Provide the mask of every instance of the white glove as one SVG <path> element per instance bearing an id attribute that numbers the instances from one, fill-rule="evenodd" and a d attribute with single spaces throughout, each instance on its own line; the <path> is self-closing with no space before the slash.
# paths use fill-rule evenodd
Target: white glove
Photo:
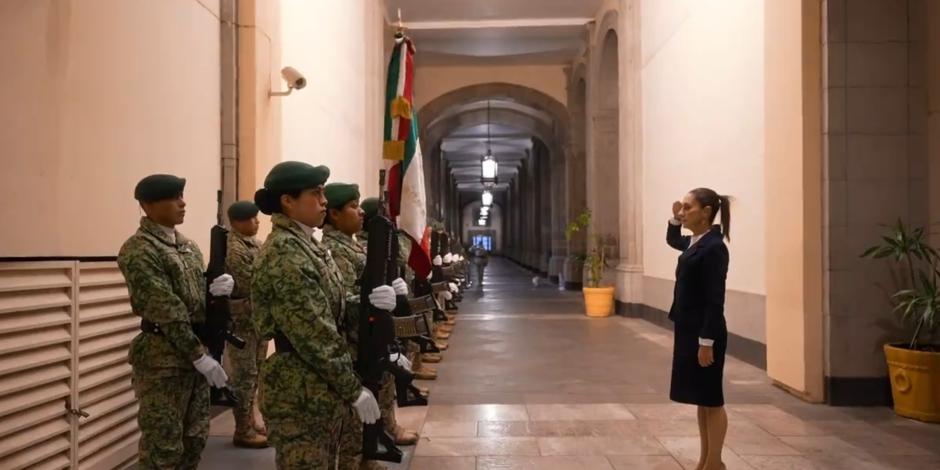
<path id="1" fill-rule="evenodd" d="M 396 295 L 408 295 L 409 292 L 407 283 L 401 278 L 396 278 L 392 283 L 392 287 L 394 290 Z"/>
<path id="2" fill-rule="evenodd" d="M 443 292 L 443 294 L 444 300 L 451 300 L 453 299 L 453 295 L 451 292 L 447 291 Z"/>
<path id="3" fill-rule="evenodd" d="M 463 255 L 457 255 L 457 262 L 462 262 L 464 259 Z"/>
<path id="4" fill-rule="evenodd" d="M 200 358 L 193 362 L 194 367 L 203 375 L 204 375 L 211 386 L 218 388 L 226 386 L 228 379 L 228 377 L 223 368 L 215 359 L 210 356 L 203 354 Z"/>
<path id="5" fill-rule="evenodd" d="M 209 293 L 216 297 L 229 296 L 232 292 L 235 286 L 235 282 L 232 276 L 228 274 L 223 274 L 213 280 L 209 287 Z"/>
<path id="6" fill-rule="evenodd" d="M 369 295 L 369 301 L 371 305 L 382 310 L 390 311 L 394 310 L 396 303 L 396 292 L 391 286 L 385 285 L 375 287 Z"/>
<path id="7" fill-rule="evenodd" d="M 429 282 L 433 277 L 433 272 L 429 272 L 426 278 Z"/>
<path id="8" fill-rule="evenodd" d="M 442 266 L 443 262 L 443 258 L 439 255 L 438 255 L 433 258 L 432 263 L 435 266 Z"/>
<path id="9" fill-rule="evenodd" d="M 359 396 L 353 404 L 361 420 L 365 424 L 374 424 L 380 417 L 380 411 L 376 400 L 371 391 L 363 387 Z"/>
<path id="10" fill-rule="evenodd" d="M 450 292 L 455 293 L 458 291 L 458 287 L 455 283 L 451 282 L 450 281 L 447 285 Z"/>
<path id="11" fill-rule="evenodd" d="M 444 255 L 443 259 L 443 263 L 446 264 L 450 264 L 454 261 L 453 256 L 451 253 L 448 253 Z"/>
<path id="12" fill-rule="evenodd" d="M 398 353 L 390 354 L 389 359 L 390 361 L 407 370 L 410 371 L 412 370 L 412 364 L 410 360 L 403 354 Z"/>

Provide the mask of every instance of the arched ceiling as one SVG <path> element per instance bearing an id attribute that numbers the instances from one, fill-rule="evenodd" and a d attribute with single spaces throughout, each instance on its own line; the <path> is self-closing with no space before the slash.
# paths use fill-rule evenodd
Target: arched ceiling
<path id="1" fill-rule="evenodd" d="M 549 139 L 552 122 L 551 116 L 547 113 L 519 103 L 501 100 L 482 100 L 453 106 L 427 127 L 427 133 L 433 140 L 439 140 L 442 155 L 459 190 L 481 192 L 484 188 L 481 178 L 481 160 L 489 149 L 498 163 L 497 184 L 492 188 L 497 191 L 508 189 L 510 183 L 518 174 L 523 161 L 529 157 L 535 139 Z"/>
<path id="2" fill-rule="evenodd" d="M 532 156 L 535 143 L 540 142 L 550 149 L 557 151 L 568 143 L 570 117 L 563 104 L 539 91 L 520 85 L 496 82 L 487 84 L 474 85 L 451 91 L 429 102 L 419 110 L 419 122 L 421 126 L 421 140 L 426 155 L 440 155 L 460 191 L 480 193 L 484 188 L 481 178 L 481 160 L 489 148 L 499 164 L 497 191 L 508 189 L 509 185 L 518 175 L 523 162 Z"/>
<path id="3" fill-rule="evenodd" d="M 508 187 L 508 182 L 515 178 L 523 160 L 528 156 L 533 144 L 531 131 L 508 125 L 494 124 L 489 126 L 482 124 L 461 128 L 441 140 L 442 154 L 459 189 L 483 191 L 481 180 L 481 158 L 489 149 L 498 163 L 498 185 L 493 189 L 500 190 Z M 487 127 L 489 127 L 489 145 L 487 145 Z"/>
<path id="4" fill-rule="evenodd" d="M 422 63 L 427 65 L 478 64 L 563 64 L 568 62 L 578 53 L 585 24 L 591 21 L 604 0 L 463 0 L 388 0 L 388 17 L 392 22 L 396 21 L 397 9 L 401 8 L 408 33 L 419 45 Z"/>

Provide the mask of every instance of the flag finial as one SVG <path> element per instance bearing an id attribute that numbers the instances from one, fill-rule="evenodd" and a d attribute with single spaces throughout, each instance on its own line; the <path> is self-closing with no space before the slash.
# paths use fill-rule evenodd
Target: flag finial
<path id="1" fill-rule="evenodd" d="M 402 18 L 402 13 L 401 8 L 397 8 L 397 33 L 402 34 L 404 30 L 404 26 Z"/>

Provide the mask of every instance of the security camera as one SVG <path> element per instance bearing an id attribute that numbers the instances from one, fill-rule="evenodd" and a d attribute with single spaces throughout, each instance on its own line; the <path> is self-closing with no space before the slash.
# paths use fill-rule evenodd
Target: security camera
<path id="1" fill-rule="evenodd" d="M 306 85 L 306 80 L 304 76 L 298 71 L 292 67 L 284 67 L 281 72 L 283 79 L 288 82 L 289 86 L 298 90 L 303 89 Z"/>
<path id="2" fill-rule="evenodd" d="M 306 79 L 301 73 L 292 67 L 283 67 L 281 71 L 281 76 L 288 84 L 288 90 L 285 92 L 277 92 L 271 91 L 270 96 L 287 96 L 295 89 L 303 89 L 306 85 Z"/>

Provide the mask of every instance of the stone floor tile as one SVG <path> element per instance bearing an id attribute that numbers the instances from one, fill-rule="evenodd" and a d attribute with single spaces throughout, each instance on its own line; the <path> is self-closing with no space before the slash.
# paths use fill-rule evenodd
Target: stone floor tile
<path id="1" fill-rule="evenodd" d="M 513 437 L 490 438 L 470 437 L 449 437 L 433 438 L 421 437 L 415 451 L 415 456 L 433 456 L 437 457 L 452 456 L 498 456 L 503 455 L 526 456 L 539 456 L 539 445 L 535 438 Z"/>
<path id="2" fill-rule="evenodd" d="M 772 456 L 746 455 L 741 457 L 746 462 L 756 470 L 815 470 L 819 469 L 819 465 L 806 457 L 798 456 Z"/>
<path id="3" fill-rule="evenodd" d="M 658 438 L 667 451 L 686 469 L 693 469 L 698 461 L 700 456 L 700 439 L 697 437 L 665 437 Z M 728 470 L 746 470 L 753 468 L 730 449 L 726 448 L 722 452 L 722 459 Z"/>
<path id="4" fill-rule="evenodd" d="M 478 426 L 478 435 L 496 437 L 500 436 L 535 437 L 591 437 L 612 436 L 633 437 L 648 433 L 635 420 L 617 421 L 610 421 L 548 421 L 480 422 Z"/>
<path id="5" fill-rule="evenodd" d="M 555 456 L 521 457 L 517 456 L 487 456 L 478 458 L 477 470 L 614 470 L 607 458 L 601 456 L 585 457 Z"/>
<path id="6" fill-rule="evenodd" d="M 435 405 L 431 404 L 428 408 L 426 419 L 430 421 L 521 421 L 528 420 L 528 416 L 525 405 L 517 405 L 486 404 L 474 405 Z"/>
<path id="7" fill-rule="evenodd" d="M 683 470 L 683 468 L 672 456 L 608 456 L 608 459 L 615 470 Z"/>
<path id="8" fill-rule="evenodd" d="M 477 436 L 477 421 L 426 421 L 421 429 L 420 435 L 429 438 L 436 437 L 473 437 Z"/>
<path id="9" fill-rule="evenodd" d="M 476 470 L 476 457 L 431 457 L 415 456 L 412 460 L 409 469 L 411 470 Z"/>
<path id="10" fill-rule="evenodd" d="M 666 449 L 653 436 L 638 436 L 634 437 L 614 436 L 607 436 L 603 437 L 554 437 L 538 438 L 539 447 L 542 455 L 560 455 L 579 456 L 602 455 L 667 455 Z"/>
<path id="11" fill-rule="evenodd" d="M 677 420 L 686 419 L 697 420 L 697 409 L 695 406 L 673 403 L 666 404 L 626 404 L 627 408 L 639 419 L 650 420 Z"/>
<path id="12" fill-rule="evenodd" d="M 635 418 L 625 405 L 608 403 L 606 404 L 530 404 L 526 406 L 530 420 L 535 421 L 593 420 L 631 420 Z"/>

